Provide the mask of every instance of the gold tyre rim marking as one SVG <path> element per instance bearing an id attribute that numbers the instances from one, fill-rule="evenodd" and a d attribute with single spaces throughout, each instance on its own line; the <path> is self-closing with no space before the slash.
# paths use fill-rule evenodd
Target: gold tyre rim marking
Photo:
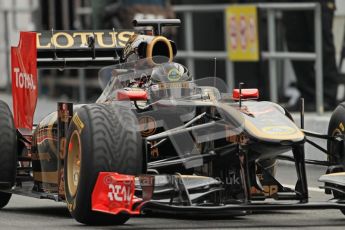
<path id="1" fill-rule="evenodd" d="M 79 182 L 80 175 L 81 157 L 81 152 L 80 137 L 79 133 L 75 130 L 72 134 L 69 144 L 68 148 L 67 163 L 67 169 L 68 189 L 70 194 L 73 198 L 76 195 L 77 189 Z"/>

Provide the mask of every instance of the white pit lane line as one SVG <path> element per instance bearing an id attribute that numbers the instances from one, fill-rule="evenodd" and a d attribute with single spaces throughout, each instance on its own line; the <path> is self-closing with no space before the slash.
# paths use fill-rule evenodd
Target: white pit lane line
<path id="1" fill-rule="evenodd" d="M 316 187 L 308 187 L 308 190 L 311 191 L 316 192 L 320 192 L 324 193 L 324 189 L 323 189 Z M 293 189 L 294 187 L 295 189 L 295 185 L 285 184 L 281 184 L 285 187 L 288 187 Z"/>

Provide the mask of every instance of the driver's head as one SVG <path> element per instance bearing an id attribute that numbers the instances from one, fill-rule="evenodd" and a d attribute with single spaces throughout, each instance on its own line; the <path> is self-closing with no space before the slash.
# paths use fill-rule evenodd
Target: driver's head
<path id="1" fill-rule="evenodd" d="M 188 69 L 182 65 L 174 62 L 168 62 L 170 63 L 165 63 L 154 68 L 151 75 L 151 82 L 152 84 L 150 88 L 150 95 L 151 101 L 157 101 L 157 100 L 170 98 L 171 99 L 175 99 L 187 97 L 192 95 L 194 88 L 194 83 L 190 82 L 191 78 L 191 75 L 189 75 Z"/>
<path id="2" fill-rule="evenodd" d="M 191 76 L 189 73 L 187 68 L 180 64 L 172 62 L 168 62 L 153 68 L 152 74 L 151 75 L 151 79 L 154 83 L 161 82 L 176 82 L 187 81 L 191 80 Z"/>

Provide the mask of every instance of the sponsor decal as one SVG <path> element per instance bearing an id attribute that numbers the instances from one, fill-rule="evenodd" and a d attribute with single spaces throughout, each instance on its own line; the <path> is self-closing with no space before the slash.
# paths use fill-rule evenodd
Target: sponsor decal
<path id="1" fill-rule="evenodd" d="M 177 82 L 173 83 L 159 83 L 158 86 L 160 90 L 171 89 L 187 88 L 187 89 L 192 87 L 193 85 L 188 82 Z M 152 89 L 156 90 L 155 88 Z"/>
<path id="2" fill-rule="evenodd" d="M 73 122 L 76 126 L 78 130 L 79 134 L 80 134 L 83 129 L 85 125 L 84 124 L 81 120 L 77 113 L 73 116 L 72 120 Z"/>
<path id="3" fill-rule="evenodd" d="M 132 31 L 105 31 L 81 32 L 61 31 L 57 31 L 52 35 L 50 30 L 46 32 L 40 32 L 36 34 L 37 38 L 37 45 L 36 43 L 38 49 L 49 49 L 54 48 L 58 49 L 75 48 L 88 48 L 88 38 L 92 36 L 95 40 L 95 48 L 114 48 L 118 47 L 123 48 L 129 39 L 135 33 Z"/>
<path id="4" fill-rule="evenodd" d="M 263 188 L 263 192 L 266 197 L 270 197 L 278 192 L 278 186 L 276 185 L 264 185 Z M 253 186 L 252 188 L 251 186 L 251 194 L 259 194 L 263 193 L 261 191 L 257 189 Z"/>
<path id="5" fill-rule="evenodd" d="M 20 68 L 15 67 L 13 70 L 15 74 L 15 86 L 18 88 L 24 89 L 23 88 L 31 90 L 35 90 L 36 88 L 36 87 L 33 75 L 28 73 L 22 72 L 20 72 Z"/>
<path id="6" fill-rule="evenodd" d="M 171 81 L 176 81 L 180 80 L 181 76 L 180 71 L 179 73 L 178 69 L 174 68 L 170 70 L 169 71 L 167 76 L 170 82 Z"/>
<path id="7" fill-rule="evenodd" d="M 273 135 L 289 135 L 294 133 L 297 131 L 293 128 L 288 126 L 270 126 L 262 128 L 262 131 L 268 134 Z"/>
<path id="8" fill-rule="evenodd" d="M 123 211 L 132 214 L 140 214 L 139 210 L 132 210 L 134 203 L 141 200 L 136 199 L 134 195 L 135 189 L 135 178 L 134 176 L 118 174 L 119 173 L 100 172 L 93 191 L 92 196 L 92 210 L 97 211 L 108 213 L 116 214 Z"/>
<path id="9" fill-rule="evenodd" d="M 145 136 L 149 136 L 155 133 L 157 126 L 156 122 L 154 118 L 150 116 L 142 116 L 144 117 L 140 117 L 138 121 L 139 123 L 139 128 L 142 136 L 147 137 Z"/>
<path id="10" fill-rule="evenodd" d="M 126 202 L 130 201 L 131 197 L 131 191 L 128 185 L 124 184 L 109 184 L 108 187 L 109 188 L 108 197 L 110 201 Z"/>

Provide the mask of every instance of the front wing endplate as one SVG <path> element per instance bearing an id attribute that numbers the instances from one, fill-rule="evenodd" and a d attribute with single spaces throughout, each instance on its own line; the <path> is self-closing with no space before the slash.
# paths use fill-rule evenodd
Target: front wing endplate
<path id="1" fill-rule="evenodd" d="M 121 212 L 124 212 L 129 214 L 136 215 L 140 214 L 140 205 L 135 209 L 133 208 L 136 204 L 141 202 L 141 199 L 134 197 L 135 187 L 135 177 L 130 175 L 124 175 L 112 172 L 100 172 L 93 191 L 92 196 L 92 210 L 116 215 Z"/>

